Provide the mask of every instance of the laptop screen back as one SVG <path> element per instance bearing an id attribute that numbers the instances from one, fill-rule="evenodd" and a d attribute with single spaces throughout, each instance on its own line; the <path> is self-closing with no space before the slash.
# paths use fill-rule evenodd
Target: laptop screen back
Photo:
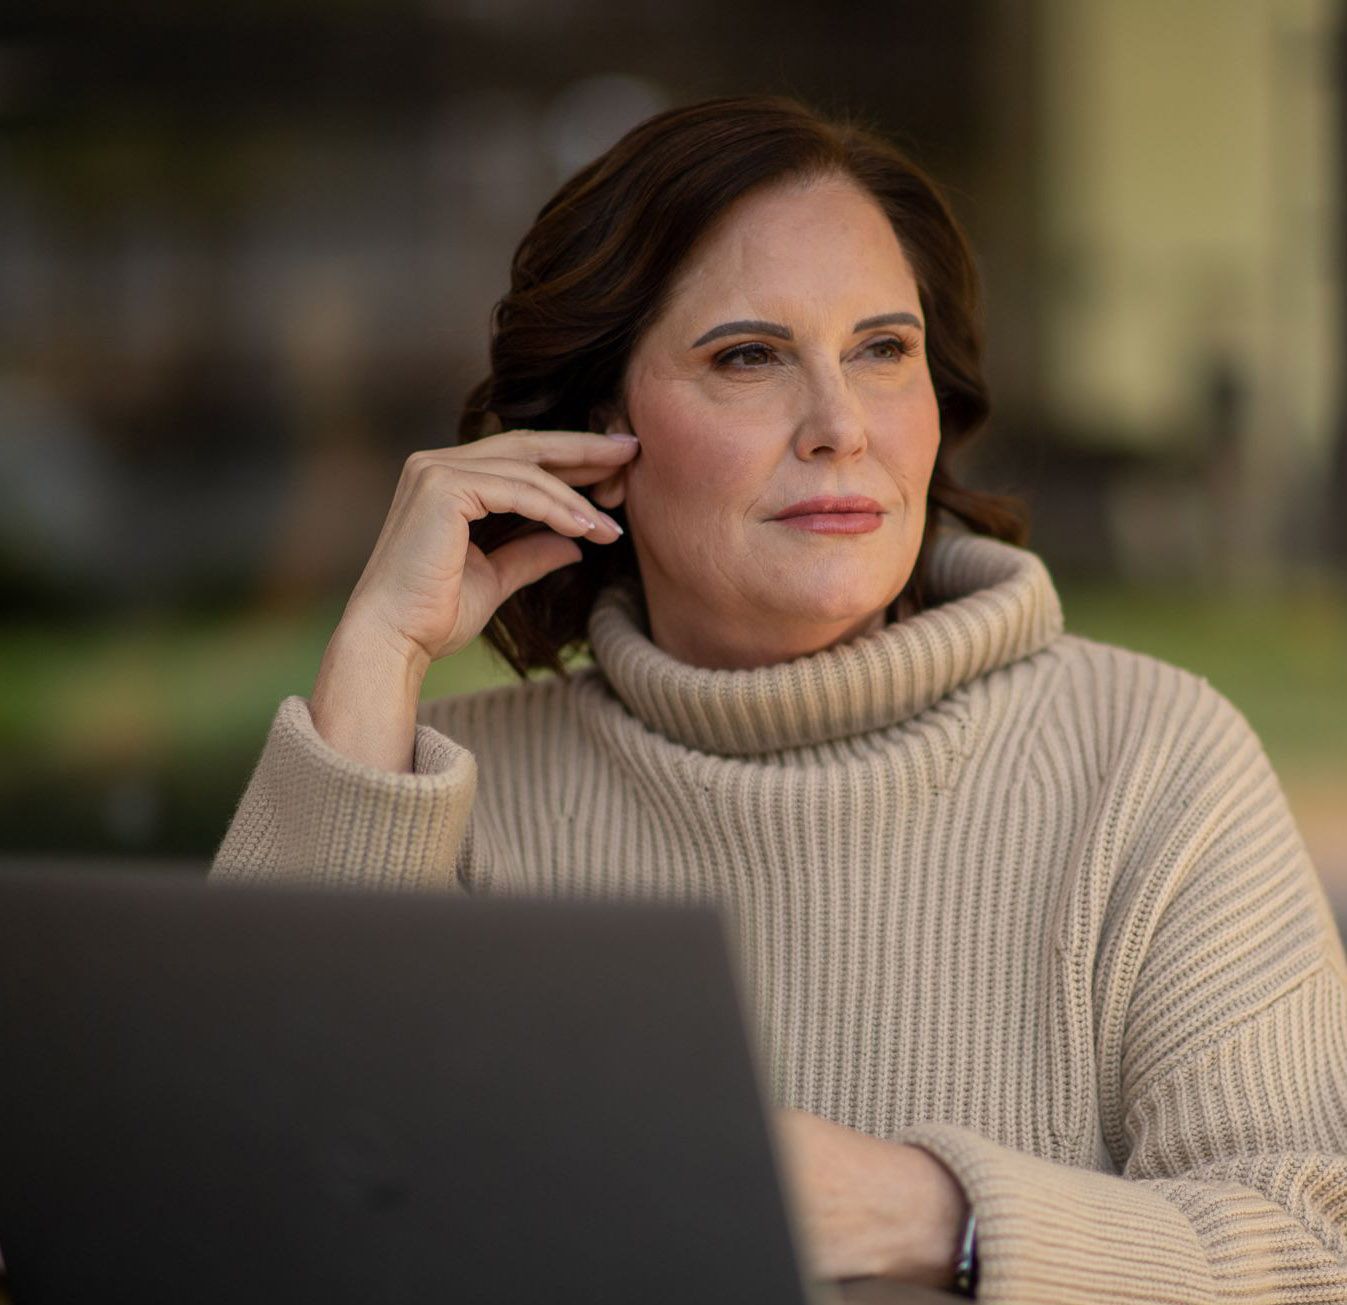
<path id="1" fill-rule="evenodd" d="M 0 1233 L 16 1305 L 62 1305 L 73 1300 L 185 1303 L 502 1302 L 789 1303 L 805 1301 L 722 923 L 709 907 L 233 887 L 170 875 L 8 874 L 0 878 Z"/>

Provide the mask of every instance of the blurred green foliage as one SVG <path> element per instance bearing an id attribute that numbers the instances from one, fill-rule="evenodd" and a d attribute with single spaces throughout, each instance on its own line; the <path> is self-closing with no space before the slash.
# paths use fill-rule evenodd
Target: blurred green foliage
<path id="1" fill-rule="evenodd" d="M 214 852 L 283 695 L 309 693 L 327 640 L 341 612 L 338 602 L 295 613 L 146 619 L 90 628 L 29 624 L 0 634 L 0 739 L 0 827 L 6 850 L 204 856 Z M 1071 585 L 1060 590 L 1069 631 L 1145 652 L 1204 675 L 1247 715 L 1285 781 L 1308 776 L 1347 777 L 1347 595 L 1328 587 L 1288 590 L 1260 599 L 1173 590 Z M 432 697 L 516 682 L 513 672 L 482 641 L 432 667 L 423 694 Z"/>

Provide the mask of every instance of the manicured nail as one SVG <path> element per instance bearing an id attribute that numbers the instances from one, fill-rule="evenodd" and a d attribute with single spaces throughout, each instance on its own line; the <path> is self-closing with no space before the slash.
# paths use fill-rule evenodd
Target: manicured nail
<path id="1" fill-rule="evenodd" d="M 598 522 L 594 520 L 577 510 L 573 510 L 572 514 L 577 521 L 589 530 L 597 528 Z"/>
<path id="2" fill-rule="evenodd" d="M 605 513 L 599 512 L 598 514 L 602 521 L 611 526 L 620 535 L 625 533 L 622 528 L 612 517 Z"/>
<path id="3" fill-rule="evenodd" d="M 633 434 L 625 433 L 616 433 L 610 432 L 607 437 L 618 441 L 634 443 L 638 441 L 638 437 Z"/>

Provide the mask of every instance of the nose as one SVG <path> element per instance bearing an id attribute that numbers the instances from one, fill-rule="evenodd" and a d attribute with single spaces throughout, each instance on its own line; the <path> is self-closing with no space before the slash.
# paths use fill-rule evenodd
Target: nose
<path id="1" fill-rule="evenodd" d="M 838 366 L 824 371 L 816 371 L 810 377 L 801 393 L 802 403 L 794 438 L 794 449 L 799 459 L 808 460 L 821 453 L 830 451 L 839 458 L 849 456 L 866 446 L 868 437 L 865 412 L 859 398 L 853 393 Z"/>

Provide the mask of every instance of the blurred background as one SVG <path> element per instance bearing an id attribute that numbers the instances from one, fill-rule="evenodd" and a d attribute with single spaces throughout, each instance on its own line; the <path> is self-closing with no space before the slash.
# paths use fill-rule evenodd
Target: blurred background
<path id="1" fill-rule="evenodd" d="M 769 0 L 236 0 L 227 6 L 125 3 L 98 9 L 16 0 L 0 27 L 0 853 L 147 859 L 167 869 L 203 867 L 221 838 L 283 694 L 310 692 L 322 650 L 374 542 L 407 453 L 452 442 L 463 394 L 486 373 L 489 318 L 516 244 L 556 185 L 649 113 L 713 95 L 769 91 L 868 116 L 942 180 L 977 249 L 986 288 L 993 423 L 967 470 L 975 484 L 1022 494 L 1034 509 L 1033 543 L 1058 579 L 1069 630 L 1152 653 L 1209 677 L 1262 735 L 1331 897 L 1347 917 L 1347 409 L 1339 372 L 1344 343 L 1347 36 L 1334 0 L 893 0 L 875 7 Z M 510 671 L 481 644 L 432 668 L 428 696 L 511 681 Z"/>

